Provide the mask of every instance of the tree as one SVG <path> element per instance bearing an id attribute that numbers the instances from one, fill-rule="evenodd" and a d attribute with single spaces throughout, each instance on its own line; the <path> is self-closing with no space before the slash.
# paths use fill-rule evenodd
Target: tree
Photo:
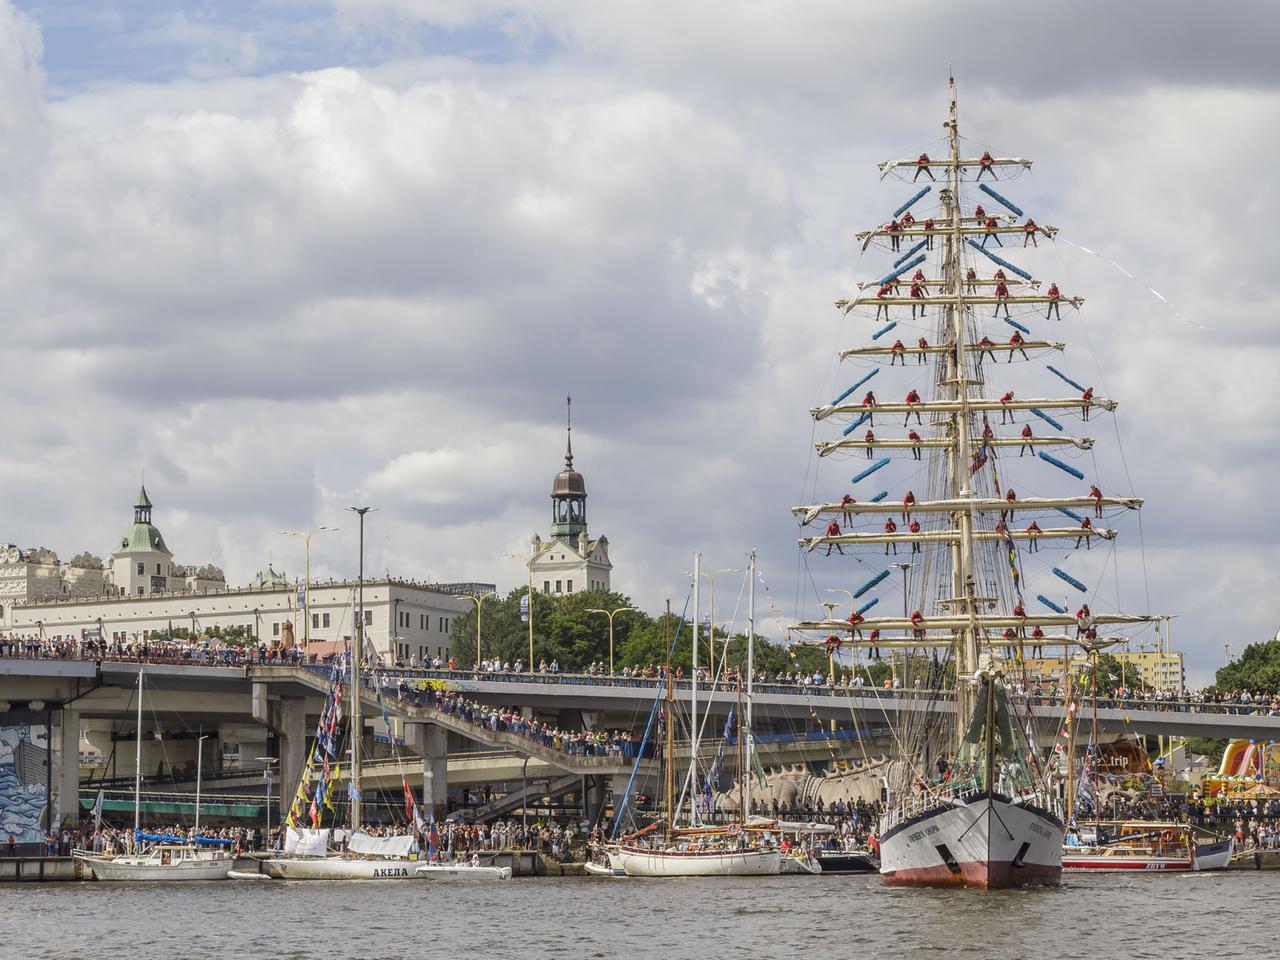
<path id="1" fill-rule="evenodd" d="M 1246 690 L 1256 693 L 1276 694 L 1280 689 L 1280 640 L 1273 639 L 1266 642 L 1248 645 L 1239 659 L 1226 664 L 1216 672 L 1215 687 L 1219 692 L 1231 693 Z"/>
<path id="2" fill-rule="evenodd" d="M 1142 680 L 1139 669 L 1135 664 L 1120 660 L 1108 653 L 1100 653 L 1097 657 L 1097 692 L 1099 696 L 1113 696 L 1122 686 L 1128 690 L 1146 689 L 1149 685 Z M 1083 694 L 1088 696 L 1092 689 L 1092 667 L 1086 667 L 1082 674 L 1081 681 Z"/>
<path id="3" fill-rule="evenodd" d="M 535 591 L 533 595 L 534 645 L 534 669 L 543 661 L 557 661 L 561 670 L 577 671 L 596 661 L 608 663 L 609 645 L 608 617 L 587 613 L 590 608 L 609 609 L 630 606 L 630 599 L 616 592 L 588 591 L 563 595 L 553 595 Z M 513 663 L 528 660 L 528 624 L 520 619 L 520 605 L 527 588 L 522 586 L 501 597 L 490 597 L 484 601 L 481 612 L 481 658 L 495 658 Z M 450 652 L 459 664 L 470 665 L 476 660 L 476 611 L 474 603 L 470 611 L 452 621 Z M 615 665 L 629 662 L 618 657 L 618 652 L 626 646 L 633 632 L 653 622 L 642 611 L 627 611 L 614 617 Z"/>

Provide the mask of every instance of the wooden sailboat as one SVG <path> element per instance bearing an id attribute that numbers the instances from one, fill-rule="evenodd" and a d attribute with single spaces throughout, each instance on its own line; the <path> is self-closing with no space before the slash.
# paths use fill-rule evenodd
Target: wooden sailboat
<path id="1" fill-rule="evenodd" d="M 650 829 L 625 839 L 609 851 L 610 867 L 621 870 L 629 877 L 777 876 L 781 869 L 781 853 L 767 836 L 745 829 L 749 806 L 750 776 L 744 760 L 739 760 L 740 789 L 742 797 L 739 819 L 725 827 L 678 827 L 676 821 L 680 807 L 676 787 L 674 746 L 674 709 L 670 633 L 670 608 L 667 612 L 664 773 L 666 805 L 665 822 L 661 831 Z M 755 556 L 753 551 L 748 648 L 748 677 L 752 668 Z M 750 735 L 750 692 L 748 688 L 746 725 L 738 730 L 740 748 Z M 695 769 L 690 779 L 696 785 L 696 733 L 690 760 Z M 696 660 L 693 680 L 696 686 Z M 691 728 L 697 729 L 696 716 Z"/>
<path id="2" fill-rule="evenodd" d="M 961 154 L 954 83 L 952 79 L 948 122 L 949 157 L 882 163 L 882 175 L 928 176 L 928 183 L 896 211 L 890 223 L 858 235 L 864 249 L 888 245 L 897 257 L 887 275 L 836 306 L 882 322 L 871 338 L 876 341 L 901 323 L 914 326 L 907 341 L 842 350 L 840 359 L 896 365 L 931 378 L 933 396 L 912 389 L 903 402 L 878 402 L 870 392 L 859 402 L 855 392 L 883 369 L 878 366 L 835 399 L 810 411 L 816 421 L 845 422 L 840 438 L 816 444 L 820 459 L 865 454 L 867 463 L 851 480 L 858 484 L 892 462 L 883 452 L 909 450 L 925 475 L 926 495 L 885 502 L 889 493 L 793 507 L 802 524 L 820 521 L 826 532 L 800 538 L 801 547 L 840 550 L 883 544 L 886 555 L 904 545 L 922 567 L 916 612 L 908 614 L 905 566 L 903 616 L 863 616 L 880 599 L 874 595 L 844 621 L 828 617 L 794 624 L 792 630 L 827 636 L 814 644 L 949 654 L 954 659 L 956 712 L 952 737 L 925 734 L 943 722 L 922 720 L 889 788 L 888 805 L 879 825 L 880 870 L 886 884 L 992 888 L 1057 883 L 1062 869 L 1063 811 L 1046 769 L 1040 767 L 1006 676 L 1016 671 L 1029 630 L 1031 644 L 1097 642 L 1098 626 L 1147 623 L 1156 618 L 1109 613 L 1079 618 L 1041 595 L 1050 612 L 1028 612 L 1023 602 L 1020 551 L 1073 539 L 1077 546 L 1115 538 L 1117 532 L 1074 511 L 1087 509 L 1101 519 L 1105 508 L 1138 509 L 1140 499 L 1104 496 L 1095 484 L 1087 496 L 1039 497 L 1024 501 L 1001 489 L 997 456 L 1030 453 L 1030 464 L 1045 463 L 1084 481 L 1086 474 L 1058 457 L 1092 448 L 1093 439 L 1069 436 L 1056 417 L 1116 407 L 1051 366 L 1047 370 L 1081 390 L 1075 398 L 982 395 L 995 363 L 1063 347 L 1062 343 L 1037 336 L 1008 311 L 1012 305 L 1028 323 L 1031 310 L 1078 309 L 1084 301 L 1047 287 L 994 252 L 1015 236 L 1037 244 L 1057 228 L 961 210 L 962 185 L 977 182 L 981 201 L 1023 216 L 998 179 L 1031 166 L 1022 158 L 967 157 Z M 905 439 L 877 436 L 872 428 L 876 416 L 903 415 Z M 936 189 L 942 210 L 919 224 L 910 214 L 911 206 Z M 987 419 L 998 412 L 1002 422 L 1022 426 L 1021 435 L 998 437 Z M 870 525 L 854 530 L 871 514 L 890 515 L 883 532 Z M 993 278 L 978 278 L 975 265 L 991 260 L 1000 267 Z M 1014 511 L 1044 520 L 1015 530 Z M 886 569 L 851 598 L 861 596 L 890 575 Z M 1003 309 L 1006 329 L 983 331 Z M 1075 527 L 1048 522 L 1057 513 L 1073 518 Z M 1069 573 L 1054 569 L 1063 580 L 1083 590 Z M 924 278 L 930 260 L 941 276 Z M 1052 428 L 1042 435 L 1031 423 Z"/>
<path id="3" fill-rule="evenodd" d="M 104 881 L 183 881 L 227 879 L 235 861 L 226 850 L 190 842 L 178 837 L 155 836 L 150 842 L 141 829 L 140 814 L 142 711 L 144 672 L 140 664 L 137 693 L 138 705 L 136 722 L 133 851 L 117 856 L 105 856 L 82 852 L 75 854 L 91 872 L 94 879 Z M 195 829 L 198 842 L 203 737 L 198 745 Z"/>

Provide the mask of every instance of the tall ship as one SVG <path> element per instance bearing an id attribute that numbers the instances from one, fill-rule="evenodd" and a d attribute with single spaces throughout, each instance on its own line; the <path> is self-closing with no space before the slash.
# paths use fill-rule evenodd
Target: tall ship
<path id="1" fill-rule="evenodd" d="M 1009 184 L 1030 169 L 1031 161 L 973 149 L 960 135 L 953 77 L 943 157 L 920 156 L 881 163 L 881 179 L 904 181 L 911 192 L 883 225 L 857 235 L 864 252 L 887 253 L 891 261 L 881 276 L 835 304 L 850 321 L 871 326 L 870 341 L 839 351 L 843 392 L 811 412 L 818 429 L 837 424 L 839 435 L 816 443 L 819 463 L 845 459 L 854 471 L 841 495 L 793 508 L 802 525 L 801 557 L 857 559 L 861 584 L 847 592 L 852 609 L 842 618 L 829 603 L 824 617 L 791 625 L 801 642 L 848 648 L 900 688 L 892 731 L 898 750 L 879 827 L 880 870 L 885 884 L 1000 888 L 1059 883 L 1065 830 L 1061 764 L 1036 752 L 1031 707 L 1015 694 L 1028 656 L 1075 646 L 1098 650 L 1128 638 L 1099 635 L 1102 629 L 1151 623 L 1156 617 L 1091 611 L 1089 601 L 1099 602 L 1080 577 L 1117 535 L 1106 520 L 1141 508 L 1141 499 L 1104 494 L 1091 453 L 1094 441 L 1071 431 L 1117 405 L 1062 370 L 1064 343 L 1043 334 L 1082 307 L 1083 300 L 1017 265 L 1053 240 L 1058 228 L 1035 222 Z M 900 583 L 889 567 L 901 570 L 902 614 L 872 609 Z M 1070 385 L 1071 395 L 1044 395 L 1044 382 Z M 1017 494 L 1015 486 L 1037 490 L 1035 497 Z M 1040 495 L 1065 479 L 1066 490 Z"/>

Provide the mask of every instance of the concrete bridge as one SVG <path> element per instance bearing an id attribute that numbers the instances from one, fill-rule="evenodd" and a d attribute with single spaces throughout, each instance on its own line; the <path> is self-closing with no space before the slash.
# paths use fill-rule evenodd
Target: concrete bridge
<path id="1" fill-rule="evenodd" d="M 215 730 L 226 742 L 235 730 L 242 764 L 247 750 L 281 758 L 276 781 L 288 784 L 279 800 L 284 808 L 302 767 L 327 685 L 326 668 L 272 665 L 226 666 L 193 663 L 0 658 L 0 724 L 33 723 L 49 727 L 52 758 L 47 774 L 54 812 L 74 809 L 60 798 L 78 797 L 82 737 L 92 727 L 129 739 L 129 750 L 112 751 L 113 761 L 132 763 L 139 669 L 145 676 L 143 731 L 163 731 L 176 753 L 185 748 L 193 762 L 196 732 Z M 631 759 L 618 756 L 586 756 L 468 721 L 434 705 L 399 699 L 386 687 L 385 707 L 406 747 L 420 760 L 424 802 L 442 810 L 453 769 L 468 783 L 513 782 L 517 765 L 524 780 L 576 791 L 598 802 L 607 783 L 617 792 L 632 768 Z M 824 759 L 832 756 L 832 725 L 848 747 L 882 735 L 908 712 L 954 713 L 954 701 L 948 693 L 765 685 L 754 695 L 755 729 L 768 743 L 762 752 L 776 763 Z M 434 679 L 480 703 L 522 710 L 564 729 L 628 729 L 638 738 L 662 689 L 658 681 L 538 674 L 486 676 L 467 673 L 391 672 L 392 681 Z M 1098 708 L 1100 733 L 1280 739 L 1280 716 L 1211 705 L 1132 703 Z M 700 709 L 710 713 L 706 736 L 716 740 L 730 709 L 739 702 L 736 690 L 700 691 Z M 1045 701 L 1031 708 L 1042 743 L 1051 743 L 1062 721 L 1062 703 Z M 371 761 L 371 786 L 395 786 L 400 774 Z M 381 708 L 366 707 L 370 727 L 381 728 Z M 684 705 L 692 695 L 686 681 L 675 694 Z M 478 748 L 483 755 L 468 759 L 465 750 Z"/>

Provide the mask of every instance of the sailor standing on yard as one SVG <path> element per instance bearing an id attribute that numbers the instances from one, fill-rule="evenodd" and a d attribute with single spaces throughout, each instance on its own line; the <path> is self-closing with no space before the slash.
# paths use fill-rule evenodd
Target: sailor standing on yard
<path id="1" fill-rule="evenodd" d="M 1049 299 L 1048 308 L 1046 314 L 1046 321 L 1055 315 L 1060 321 L 1060 306 L 1061 294 L 1056 282 L 1051 282 L 1045 294 Z"/>
<path id="2" fill-rule="evenodd" d="M 917 350 L 918 348 L 917 357 L 918 364 L 924 364 L 927 358 L 926 352 L 929 346 L 926 337 L 921 337 L 918 339 Z"/>
<path id="3" fill-rule="evenodd" d="M 890 348 L 891 356 L 891 366 L 896 365 L 900 359 L 904 367 L 905 365 L 905 345 L 901 339 L 897 339 Z"/>
<path id="4" fill-rule="evenodd" d="M 912 388 L 905 398 L 905 404 L 910 408 L 916 408 L 908 410 L 904 419 L 904 427 L 908 424 L 910 417 L 913 413 L 916 416 L 918 425 L 922 425 L 918 406 L 921 402 L 921 396 L 915 388 Z"/>
<path id="5" fill-rule="evenodd" d="M 994 218 L 988 217 L 985 222 L 985 230 L 982 241 L 981 247 L 985 249 L 988 239 L 994 239 L 998 246 L 1003 246 L 1002 242 L 996 232 L 997 224 Z"/>
<path id="6" fill-rule="evenodd" d="M 1011 348 L 1009 352 L 1008 362 L 1011 363 L 1013 355 L 1015 350 L 1021 354 L 1025 360 L 1030 360 L 1024 346 L 1025 341 L 1022 335 L 1019 331 L 1015 330 L 1009 341 Z"/>
<path id="7" fill-rule="evenodd" d="M 1024 225 L 1024 249 L 1029 241 L 1034 247 L 1038 247 L 1037 235 L 1039 231 L 1039 227 L 1029 216 Z"/>
<path id="8" fill-rule="evenodd" d="M 923 319 L 925 315 L 925 305 L 923 302 L 925 295 L 924 286 L 917 280 L 913 280 L 909 292 L 911 300 L 920 300 L 918 304 L 913 302 L 912 307 L 912 319 L 916 318 L 918 306 L 919 312 L 919 316 Z"/>
<path id="9" fill-rule="evenodd" d="M 922 456 L 921 443 L 922 439 L 919 433 L 912 428 L 908 434 L 907 439 L 913 443 L 912 456 L 914 460 L 918 461 L 922 460 Z"/>
<path id="10" fill-rule="evenodd" d="M 828 525 L 825 532 L 825 537 L 835 537 L 841 535 L 841 529 L 837 521 L 833 520 Z M 827 556 L 830 556 L 833 546 L 843 556 L 842 544 L 837 543 L 827 543 Z"/>
<path id="11" fill-rule="evenodd" d="M 1094 391 L 1092 387 L 1088 387 L 1082 394 L 1082 418 L 1085 422 L 1089 420 L 1090 408 L 1092 400 L 1094 395 Z"/>
<path id="12" fill-rule="evenodd" d="M 997 316 L 1002 305 L 1007 319 L 1009 316 L 1008 299 L 1010 294 L 1007 284 L 1002 280 L 997 283 L 994 293 L 996 301 L 995 309 L 992 316 Z"/>
<path id="13" fill-rule="evenodd" d="M 887 534 L 895 534 L 897 531 L 897 525 L 892 517 L 888 517 L 884 524 L 884 532 Z M 886 542 L 885 547 L 885 555 L 889 555 L 891 546 L 893 555 L 897 556 L 896 542 Z"/>
<path id="14" fill-rule="evenodd" d="M 930 160 L 927 153 L 923 153 L 917 158 L 916 165 L 916 170 L 913 182 L 917 181 L 919 177 L 922 173 L 926 174 L 930 180 L 936 182 L 936 179 L 930 168 Z"/>
<path id="15" fill-rule="evenodd" d="M 875 439 L 875 435 L 873 431 L 868 429 L 865 434 L 864 439 L 867 459 L 872 459 L 873 455 L 873 446 Z"/>
<path id="16" fill-rule="evenodd" d="M 976 270 L 970 266 L 966 273 L 966 292 L 970 294 L 976 294 L 977 290 L 976 284 L 977 280 Z"/>
<path id="17" fill-rule="evenodd" d="M 877 302 L 876 320 L 884 319 L 889 321 L 889 305 L 885 302 L 885 298 L 891 294 L 893 288 L 891 284 L 887 283 L 881 286 L 877 292 L 876 296 Z"/>
<path id="18" fill-rule="evenodd" d="M 1025 441 L 1030 441 L 1033 437 L 1033 432 L 1030 424 L 1025 424 L 1021 431 L 1021 438 Z M 1028 442 L 1024 442 L 1020 447 L 1020 457 L 1031 450 L 1031 446 Z"/>
<path id="19" fill-rule="evenodd" d="M 976 180 L 980 181 L 984 173 L 990 173 L 993 180 L 997 179 L 994 170 L 994 160 L 989 151 L 984 151 L 979 160 L 980 170 Z"/>
<path id="20" fill-rule="evenodd" d="M 1092 520 L 1088 517 L 1083 517 L 1080 526 L 1083 532 L 1078 537 L 1075 545 L 1075 549 L 1080 548 L 1082 541 L 1087 549 L 1091 549 L 1091 538 L 1090 533 L 1092 529 Z"/>

